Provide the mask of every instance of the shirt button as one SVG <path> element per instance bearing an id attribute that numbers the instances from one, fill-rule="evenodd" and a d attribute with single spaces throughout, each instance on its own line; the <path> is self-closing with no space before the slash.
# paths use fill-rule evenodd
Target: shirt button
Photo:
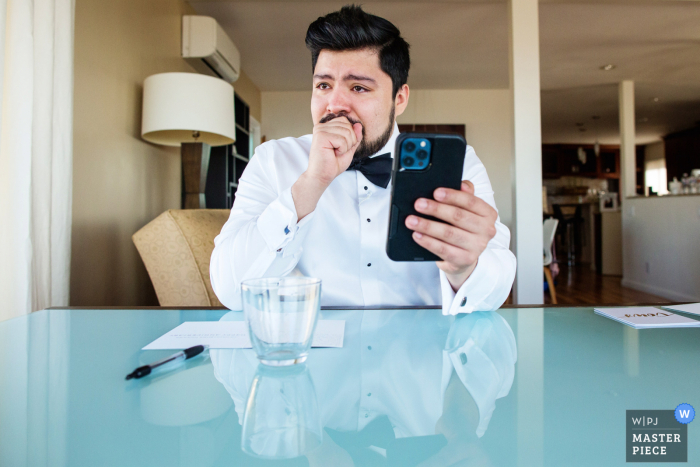
<path id="1" fill-rule="evenodd" d="M 368 190 L 368 186 L 364 186 L 364 190 Z"/>
<path id="2" fill-rule="evenodd" d="M 368 217 L 367 222 L 371 222 L 371 221 Z"/>
<path id="3" fill-rule="evenodd" d="M 371 345 L 367 347 L 369 349 L 367 350 L 372 350 L 372 346 Z"/>
<path id="4" fill-rule="evenodd" d="M 369 263 L 368 262 L 367 267 L 370 267 L 371 265 L 371 263 Z"/>
<path id="5" fill-rule="evenodd" d="M 369 416 L 369 415 L 367 412 L 365 415 L 365 418 L 368 418 Z"/>
<path id="6" fill-rule="evenodd" d="M 282 250 L 282 248 L 276 250 L 277 252 L 281 252 Z"/>
<path id="7" fill-rule="evenodd" d="M 371 392 L 367 394 L 368 397 L 372 396 L 371 395 Z"/>
<path id="8" fill-rule="evenodd" d="M 461 302 L 460 305 L 460 307 L 462 307 L 466 305 L 467 301 L 467 297 L 464 297 Z"/>

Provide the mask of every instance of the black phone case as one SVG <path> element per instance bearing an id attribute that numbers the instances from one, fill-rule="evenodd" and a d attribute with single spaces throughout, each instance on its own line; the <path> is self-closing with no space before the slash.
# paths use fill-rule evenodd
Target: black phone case
<path id="1" fill-rule="evenodd" d="M 417 213 L 414 208 L 415 201 L 420 197 L 433 199 L 433 193 L 439 186 L 459 190 L 461 186 L 463 167 L 466 150 L 466 140 L 458 135 L 423 133 L 402 133 L 397 137 L 393 160 L 391 206 L 386 251 L 389 258 L 395 261 L 440 261 L 441 259 L 416 243 L 412 237 L 413 231 L 405 226 L 406 216 L 413 214 L 441 222 L 439 219 Z M 432 151 L 429 167 L 422 171 L 401 170 L 400 155 L 402 142 L 409 137 L 425 138 L 431 141 Z"/>

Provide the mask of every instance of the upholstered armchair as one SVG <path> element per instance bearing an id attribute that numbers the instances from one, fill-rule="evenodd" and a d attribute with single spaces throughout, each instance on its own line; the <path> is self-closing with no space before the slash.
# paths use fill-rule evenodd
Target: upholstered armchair
<path id="1" fill-rule="evenodd" d="M 163 213 L 134 234 L 132 238 L 146 267 L 153 284 L 161 306 L 222 306 L 213 291 L 209 274 L 210 259 L 214 246 L 214 239 L 220 232 L 230 213 L 228 210 L 189 209 L 191 210 L 169 210 Z"/>

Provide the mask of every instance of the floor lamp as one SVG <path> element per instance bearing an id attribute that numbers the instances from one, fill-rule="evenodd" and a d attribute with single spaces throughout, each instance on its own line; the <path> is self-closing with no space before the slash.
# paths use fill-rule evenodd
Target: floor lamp
<path id="1" fill-rule="evenodd" d="M 235 141 L 234 90 L 230 84 L 220 79 L 195 73 L 162 73 L 150 76 L 144 80 L 142 126 L 142 138 L 152 143 L 170 146 L 181 146 L 181 151 L 183 186 L 182 209 L 201 209 L 206 207 L 205 191 L 211 146 L 229 145 Z"/>

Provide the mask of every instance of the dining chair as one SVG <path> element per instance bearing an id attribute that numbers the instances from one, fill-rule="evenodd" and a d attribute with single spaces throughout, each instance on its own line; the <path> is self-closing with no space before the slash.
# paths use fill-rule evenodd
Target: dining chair
<path id="1" fill-rule="evenodd" d="M 214 238 L 219 234 L 231 212 L 226 209 L 187 209 L 187 210 L 167 210 L 131 236 L 145 265 L 152 282 L 161 306 L 222 306 L 212 288 L 209 273 L 210 260 L 214 245 Z"/>
<path id="2" fill-rule="evenodd" d="M 576 244 L 580 243 L 581 227 L 583 223 L 582 207 L 581 203 L 575 206 L 554 204 L 552 205 L 554 216 L 562 227 L 566 242 L 567 263 L 570 267 L 576 265 Z"/>
<path id="3" fill-rule="evenodd" d="M 544 220 L 543 229 L 543 266 L 544 272 L 548 285 L 553 304 L 557 304 L 556 293 L 550 267 L 553 259 L 552 252 L 552 247 L 557 227 L 559 222 L 558 219 L 552 218 Z"/>

